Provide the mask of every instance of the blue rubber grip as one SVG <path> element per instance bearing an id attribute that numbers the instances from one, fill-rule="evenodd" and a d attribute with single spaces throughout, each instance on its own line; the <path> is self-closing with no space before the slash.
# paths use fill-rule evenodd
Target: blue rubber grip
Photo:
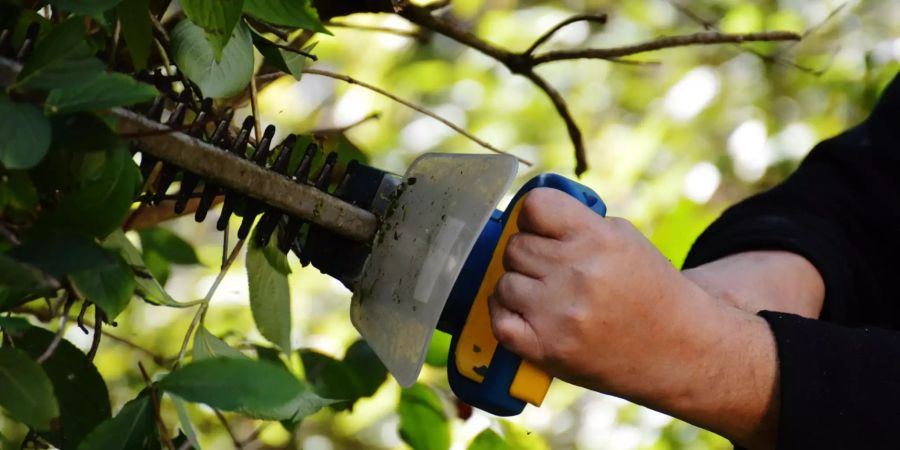
<path id="1" fill-rule="evenodd" d="M 541 187 L 557 189 L 572 196 L 601 216 L 606 215 L 606 206 L 600 197 L 591 189 L 577 182 L 556 174 L 549 173 L 537 176 L 528 181 L 515 195 L 505 212 L 496 211 L 483 230 L 474 248 L 468 257 L 448 299 L 447 305 L 441 317 L 439 328 L 452 335 L 448 365 L 448 377 L 451 388 L 461 400 L 484 411 L 500 416 L 518 415 L 524 408 L 525 402 L 509 395 L 510 387 L 521 363 L 521 358 L 499 345 L 485 373 L 483 383 L 478 383 L 460 374 L 456 366 L 456 352 L 457 340 L 497 245 L 499 238 L 513 208 L 520 198 L 533 189 Z"/>

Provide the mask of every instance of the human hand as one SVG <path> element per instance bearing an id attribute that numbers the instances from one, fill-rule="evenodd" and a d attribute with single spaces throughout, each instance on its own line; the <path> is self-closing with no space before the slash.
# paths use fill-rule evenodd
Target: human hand
<path id="1" fill-rule="evenodd" d="M 625 219 L 600 217 L 568 195 L 552 189 L 534 189 L 525 199 L 518 220 L 520 232 L 510 239 L 503 259 L 507 272 L 500 280 L 490 303 L 493 331 L 498 340 L 507 348 L 559 378 L 593 389 L 638 400 L 647 397 L 657 402 L 667 386 L 683 385 L 683 377 L 695 376 L 691 362 L 701 359 L 708 339 L 716 339 L 710 329 L 721 309 L 704 291 L 688 280 Z"/>

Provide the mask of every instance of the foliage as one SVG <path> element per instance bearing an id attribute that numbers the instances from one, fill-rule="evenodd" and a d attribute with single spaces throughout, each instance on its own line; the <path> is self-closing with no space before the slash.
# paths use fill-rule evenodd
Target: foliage
<path id="1" fill-rule="evenodd" d="M 333 448 L 386 448 L 405 445 L 418 449 L 475 448 L 725 448 L 725 440 L 654 412 L 559 383 L 542 408 L 507 422 L 455 405 L 444 374 L 449 336 L 438 333 L 419 384 L 401 392 L 369 347 L 349 327 L 346 290 L 277 250 L 277 239 L 262 247 L 251 241 L 223 249 L 222 235 L 184 219 L 140 224 L 141 213 L 173 209 L 168 200 L 155 204 L 144 196 L 159 171 L 142 173 L 127 136 L 119 136 L 111 108 L 145 109 L 160 95 L 194 104 L 211 97 L 216 118 L 233 108 L 237 124 L 258 104 L 261 125 L 278 124 L 278 141 L 289 133 L 299 134 L 293 166 L 309 141 L 338 152 L 340 162 L 355 159 L 396 172 L 424 151 L 473 151 L 473 136 L 535 163 L 520 168 L 523 179 L 541 171 L 573 172 L 571 124 L 580 130 L 591 169 L 581 179 L 603 195 L 612 213 L 633 219 L 674 263 L 679 264 L 694 237 L 729 203 L 782 180 L 814 143 L 861 120 L 883 86 L 898 69 L 896 4 L 867 1 L 836 10 L 787 2 L 529 1 L 459 0 L 430 16 L 417 1 L 395 15 L 392 1 L 226 0 L 56 0 L 38 3 L 0 0 L 0 57 L 20 59 L 21 69 L 0 94 L 0 401 L 0 449 L 26 441 L 68 449 L 193 447 L 222 448 L 257 440 L 274 447 L 313 447 L 317 439 L 329 439 Z M 517 54 L 569 15 L 600 11 L 610 14 L 607 21 L 576 22 L 547 37 L 537 53 L 651 41 L 661 35 L 685 35 L 704 30 L 740 33 L 782 29 L 807 34 L 798 44 L 751 43 L 631 55 L 630 65 L 613 57 L 516 67 Z M 339 86 L 341 72 L 354 75 L 390 94 L 385 97 L 355 81 Z M 473 135 L 458 134 L 421 112 L 441 116 Z M 560 121 L 559 100 L 563 99 L 573 123 Z M 550 91 L 521 74 L 529 71 L 547 82 Z M 186 121 L 197 117 L 197 108 L 188 108 Z"/>

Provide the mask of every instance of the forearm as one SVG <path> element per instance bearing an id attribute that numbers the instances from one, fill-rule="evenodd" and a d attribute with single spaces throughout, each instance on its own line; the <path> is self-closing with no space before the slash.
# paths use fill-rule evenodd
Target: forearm
<path id="1" fill-rule="evenodd" d="M 734 254 L 682 272 L 686 277 L 719 300 L 753 314 L 763 310 L 787 312 L 810 318 L 818 318 L 822 308 L 825 290 L 822 278 L 814 266 L 804 258 L 793 253 L 782 251 L 755 251 Z"/>
<path id="2" fill-rule="evenodd" d="M 624 379 L 625 383 L 614 388 L 615 394 L 718 433 L 747 448 L 756 449 L 772 448 L 775 441 L 778 411 L 778 366 L 775 342 L 768 324 L 760 317 L 723 303 L 698 288 L 688 288 L 677 301 L 679 309 L 670 315 L 670 326 L 652 331 L 657 335 L 662 353 L 649 356 L 646 366 L 637 370 L 636 376 Z"/>

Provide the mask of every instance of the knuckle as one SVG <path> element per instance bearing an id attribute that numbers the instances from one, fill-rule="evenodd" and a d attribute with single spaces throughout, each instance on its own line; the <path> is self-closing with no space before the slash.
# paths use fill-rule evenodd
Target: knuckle
<path id="1" fill-rule="evenodd" d="M 514 292 L 514 281 L 509 273 L 504 273 L 498 281 L 495 291 L 499 299 L 508 299 L 512 297 Z"/>

